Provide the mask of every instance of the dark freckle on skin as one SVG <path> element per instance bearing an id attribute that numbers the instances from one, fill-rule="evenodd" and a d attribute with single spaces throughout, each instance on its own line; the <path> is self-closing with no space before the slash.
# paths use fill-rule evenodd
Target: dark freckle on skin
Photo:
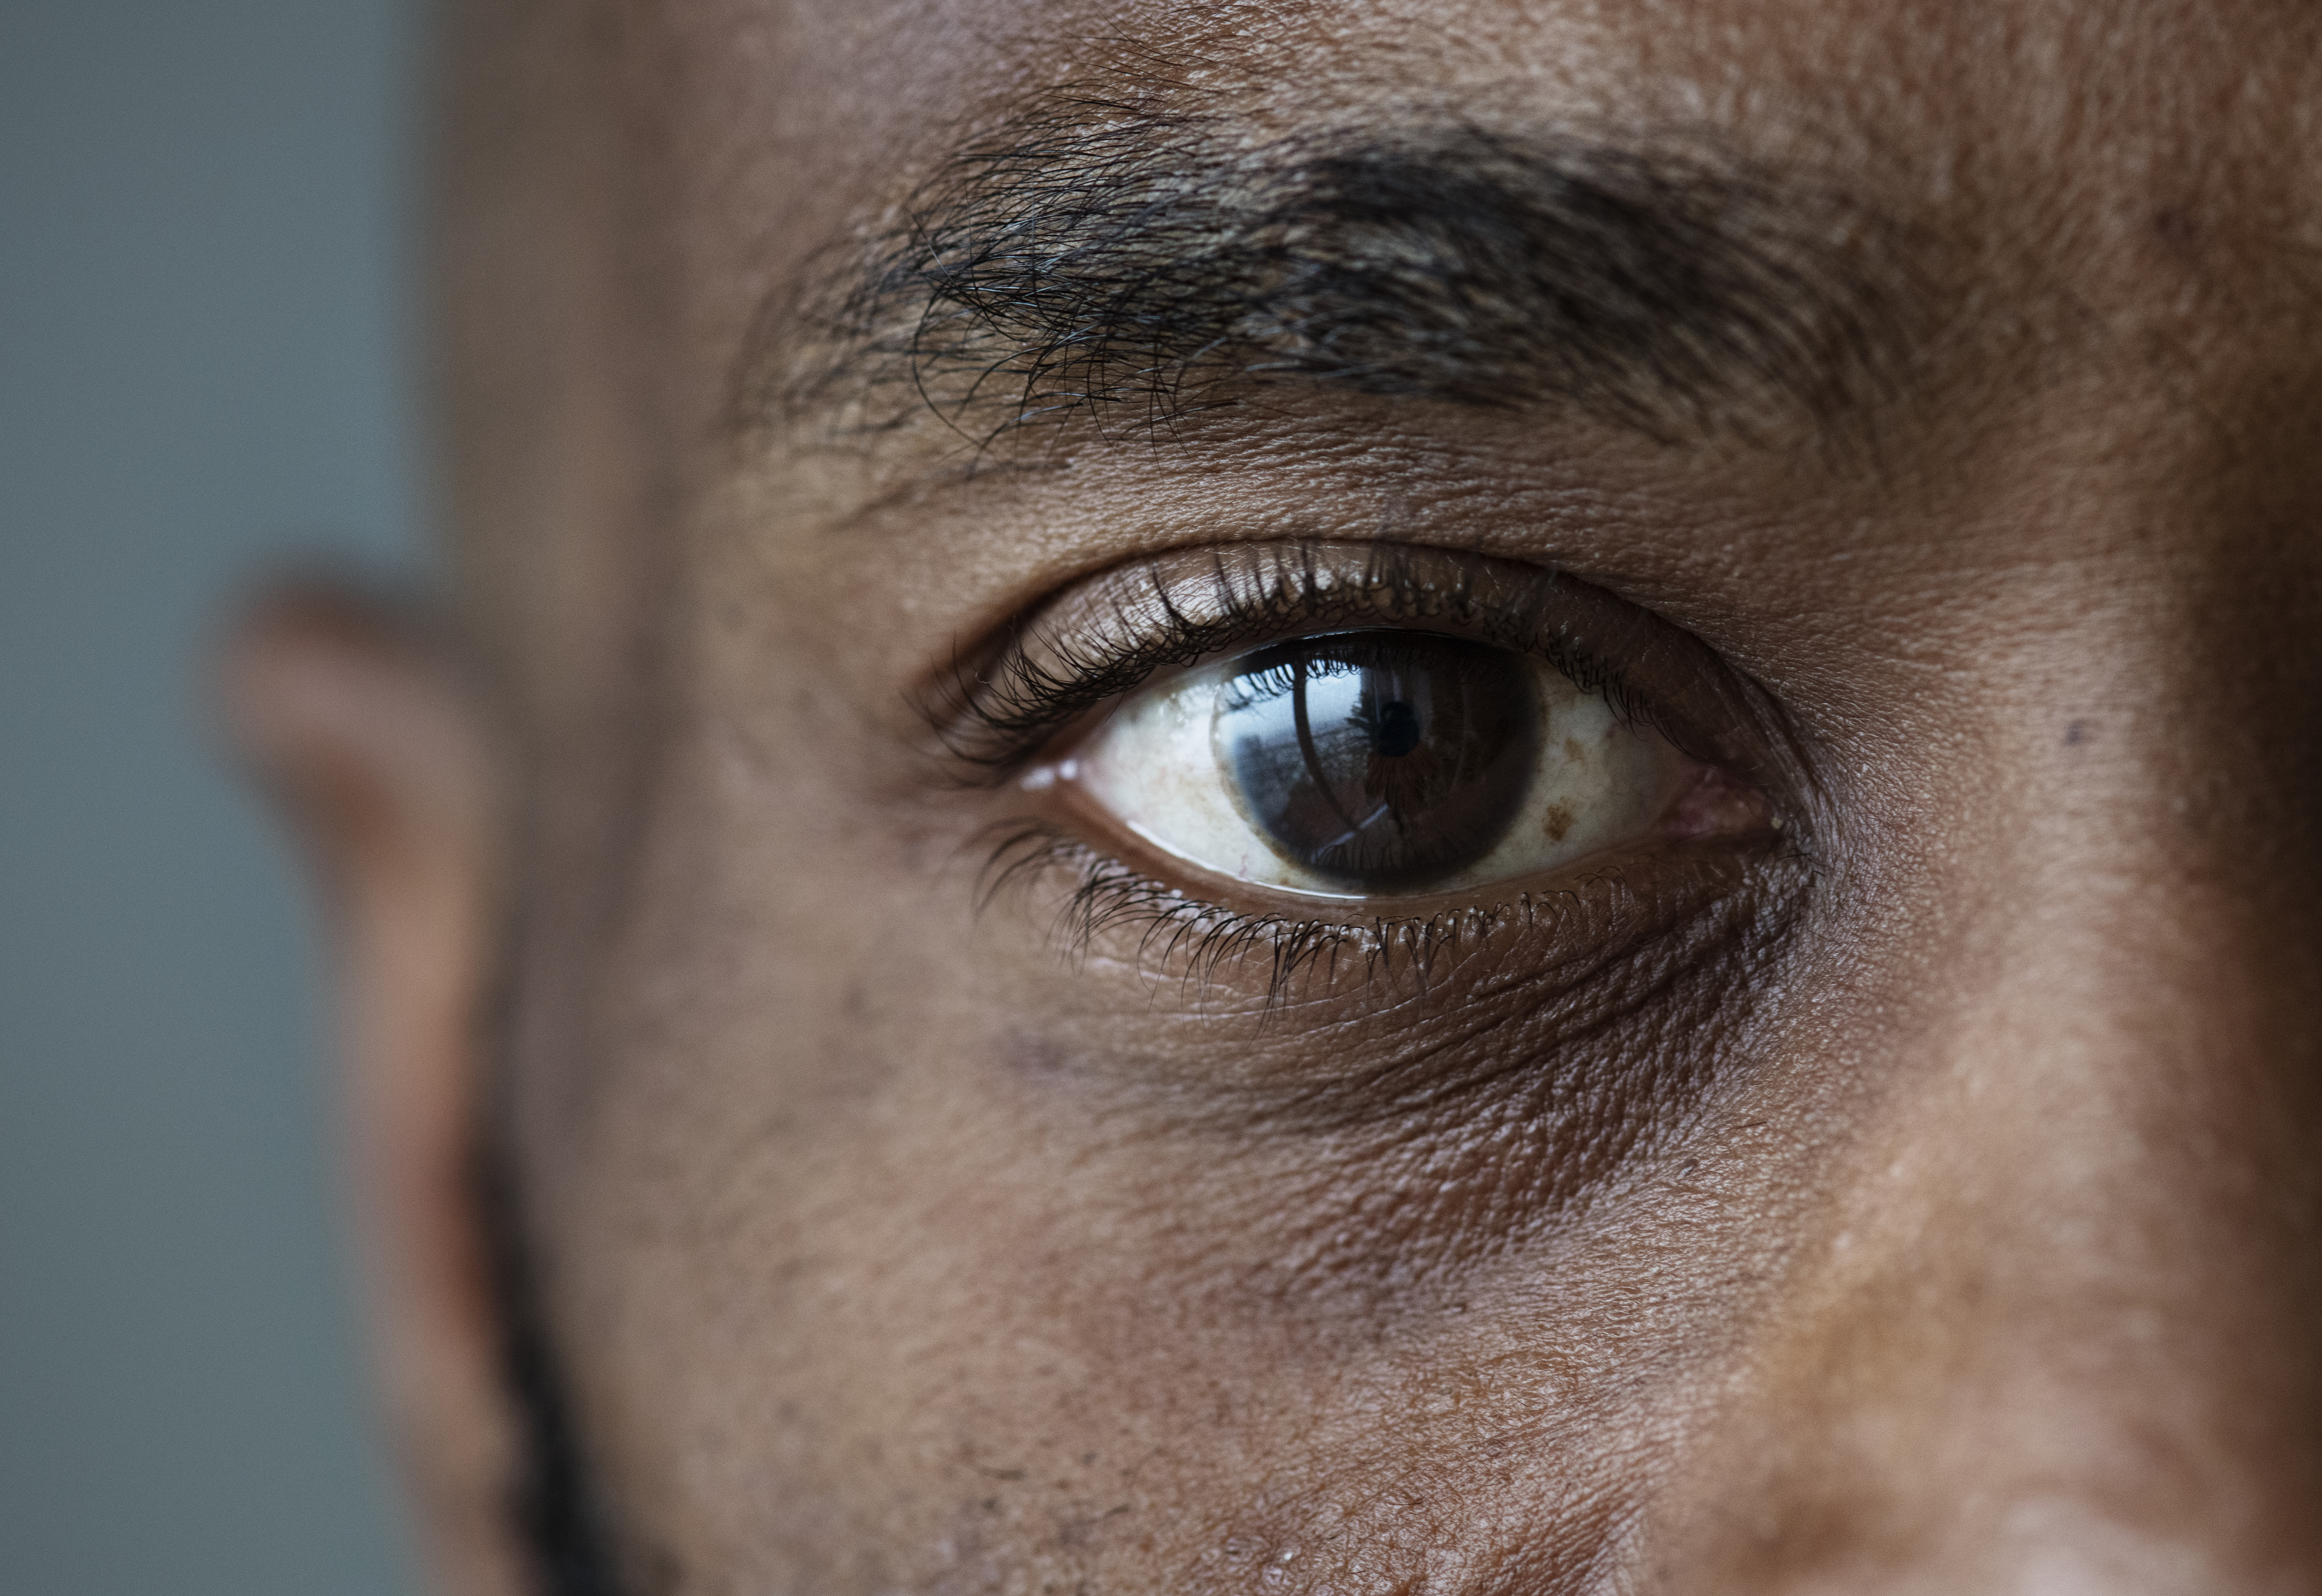
<path id="1" fill-rule="evenodd" d="M 2154 233 L 2166 246 L 2181 252 L 2189 252 L 2199 241 L 2199 227 L 2191 212 L 2185 206 L 2172 205 L 2162 208 L 2154 214 L 2152 225 Z"/>
<path id="2" fill-rule="evenodd" d="M 2088 733 L 2085 723 L 2078 721 L 2070 722 L 2065 731 L 2064 741 L 2067 745 L 2079 745 L 2087 740 Z"/>
<path id="3" fill-rule="evenodd" d="M 1047 1080 L 1067 1073 L 1071 1062 L 1067 1053 L 1052 1040 L 1034 1033 L 1012 1031 L 1001 1036 L 996 1052 L 1010 1070 L 1019 1075 L 1038 1080 Z"/>
<path id="4" fill-rule="evenodd" d="M 1544 830 L 1550 841 L 1561 842 L 1570 828 L 1574 816 L 1568 805 L 1559 804 L 1550 807 L 1545 819 Z"/>

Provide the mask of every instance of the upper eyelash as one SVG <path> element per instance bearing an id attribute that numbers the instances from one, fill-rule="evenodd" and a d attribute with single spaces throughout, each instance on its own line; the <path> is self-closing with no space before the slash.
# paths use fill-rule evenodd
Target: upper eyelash
<path id="1" fill-rule="evenodd" d="M 1544 658 L 1584 690 L 1601 693 L 1623 721 L 1659 725 L 1651 706 L 1634 698 L 1617 667 L 1601 660 L 1540 644 L 1546 616 L 1540 604 L 1486 606 L 1474 598 L 1468 557 L 1440 550 L 1424 551 L 1429 557 L 1450 561 L 1462 579 L 1450 588 L 1411 582 L 1408 567 L 1420 552 L 1381 543 L 1369 549 L 1366 567 L 1350 584 L 1326 574 L 1310 545 L 1292 544 L 1217 549 L 1205 574 L 1214 613 L 1202 619 L 1187 614 L 1156 577 L 1152 586 L 1156 612 L 1136 617 L 1116 606 L 1111 634 L 1041 633 L 1039 616 L 1019 624 L 979 661 L 960 661 L 921 704 L 923 716 L 964 777 L 974 785 L 1002 785 L 1035 759 L 1058 730 L 1096 707 L 1131 690 L 1161 669 L 1195 664 L 1240 644 L 1277 640 L 1290 628 L 1323 627 L 1356 618 L 1454 620 L 1480 641 L 1519 648 Z M 1382 597 L 1411 602 L 1414 607 L 1400 615 L 1378 613 Z M 1536 594 L 1544 595 L 1555 579 L 1546 572 Z M 1255 588 L 1242 579 L 1262 576 Z"/>

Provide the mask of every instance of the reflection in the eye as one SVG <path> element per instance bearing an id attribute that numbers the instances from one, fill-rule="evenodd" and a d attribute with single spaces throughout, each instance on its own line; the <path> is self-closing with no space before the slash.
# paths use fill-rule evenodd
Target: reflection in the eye
<path id="1" fill-rule="evenodd" d="M 1060 762 L 1033 778 L 1064 782 L 1154 848 L 1215 873 L 1259 885 L 1342 898 L 1458 889 L 1541 872 L 1646 834 L 1697 768 L 1655 732 L 1623 721 L 1607 704 L 1540 661 L 1509 651 L 1431 632 L 1384 630 L 1300 638 L 1147 684 Z"/>
<path id="2" fill-rule="evenodd" d="M 1513 653 L 1448 637 L 1376 633 L 1297 642 L 1262 651 L 1219 687 L 1212 740 L 1230 792 L 1242 814 L 1286 862 L 1343 883 L 1349 891 L 1380 890 L 1441 877 L 1483 855 L 1504 834 L 1530 784 L 1540 718 L 1536 675 Z"/>

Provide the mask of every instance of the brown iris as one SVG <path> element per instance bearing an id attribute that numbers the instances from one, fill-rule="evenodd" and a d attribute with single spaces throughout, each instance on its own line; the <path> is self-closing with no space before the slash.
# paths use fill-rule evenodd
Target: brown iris
<path id="1" fill-rule="evenodd" d="M 1542 708 L 1530 662 L 1504 650 L 1423 633 L 1358 633 L 1297 640 L 1257 652 L 1220 687 L 1213 724 L 1213 744 L 1237 804 L 1258 833 L 1287 860 L 1364 891 L 1406 888 L 1453 874 L 1487 854 L 1507 831 L 1533 778 Z"/>

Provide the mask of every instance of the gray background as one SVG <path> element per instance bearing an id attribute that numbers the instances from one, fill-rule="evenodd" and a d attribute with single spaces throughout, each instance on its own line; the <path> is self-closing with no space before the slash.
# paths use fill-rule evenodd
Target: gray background
<path id="1" fill-rule="evenodd" d="M 403 0 L 0 0 L 0 1591 L 17 1596 L 383 1593 L 409 1589 L 408 1557 L 362 1403 L 331 1167 L 323 1017 L 306 905 L 283 851 L 211 748 L 201 709 L 200 660 L 236 586 L 284 556 L 329 552 L 394 572 L 420 562 L 406 287 L 419 18 Z"/>

